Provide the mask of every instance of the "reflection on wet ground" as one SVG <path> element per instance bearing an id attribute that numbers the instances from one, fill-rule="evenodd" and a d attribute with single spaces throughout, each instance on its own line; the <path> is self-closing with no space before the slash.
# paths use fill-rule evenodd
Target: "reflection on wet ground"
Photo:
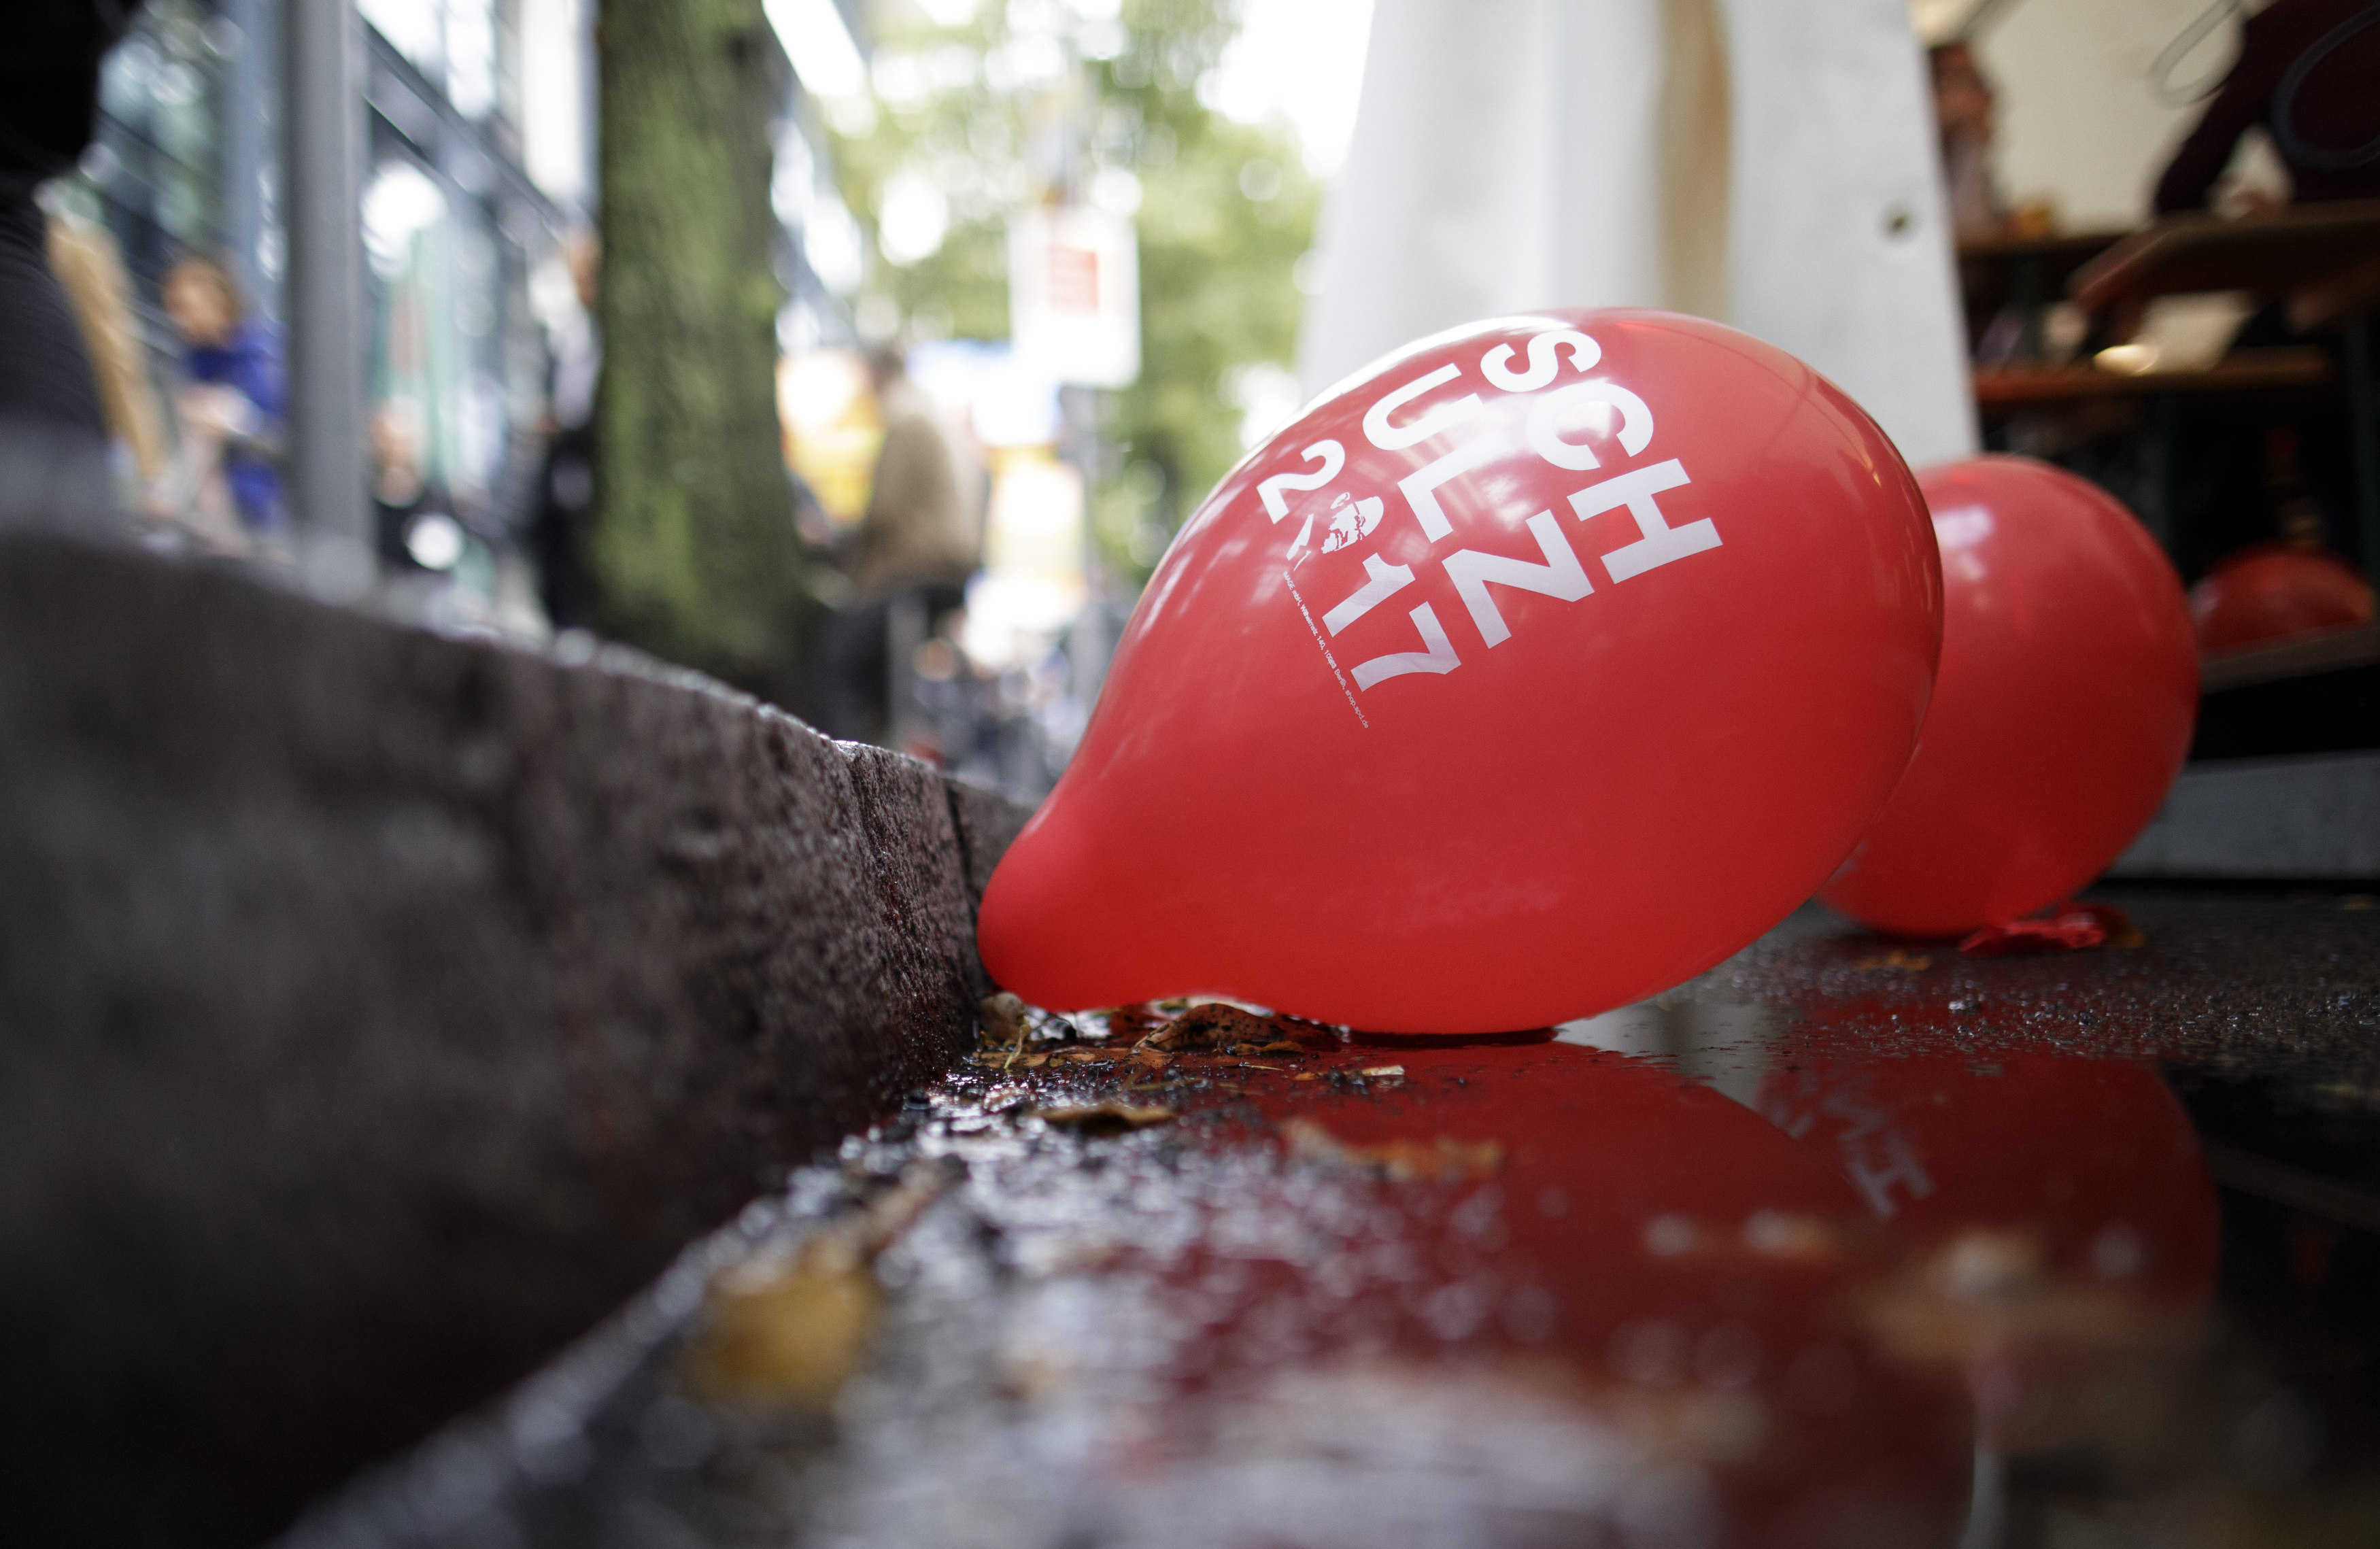
<path id="1" fill-rule="evenodd" d="M 1454 1046 L 1368 1040 L 1220 1007 L 1061 1021 L 991 1004 L 975 1059 L 693 1253 L 656 1289 L 486 1420 L 466 1424 L 300 1524 L 299 1541 L 392 1544 L 1162 1546 L 2372 1544 L 2380 1528 L 2380 914 L 2354 896 L 2114 895 L 2142 929 L 2139 946 L 1988 961 L 1858 936 L 1812 914 L 1664 1000 L 1520 1040 Z"/>

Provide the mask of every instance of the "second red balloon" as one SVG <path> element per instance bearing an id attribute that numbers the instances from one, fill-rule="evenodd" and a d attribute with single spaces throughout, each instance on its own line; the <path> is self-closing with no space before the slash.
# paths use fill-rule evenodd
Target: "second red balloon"
<path id="1" fill-rule="evenodd" d="M 1987 456 L 1927 469 L 1920 475 L 1940 544 L 1945 585 L 1945 628 L 1938 683 L 1915 756 L 1890 801 L 1821 897 L 1831 908 L 1880 930 L 1919 937 L 1955 936 L 2015 918 L 2063 899 L 2107 868 L 2154 816 L 2184 761 L 2195 722 L 2199 673 L 2190 619 L 2176 573 L 2145 528 L 2117 501 L 2074 475 L 2029 458 Z"/>

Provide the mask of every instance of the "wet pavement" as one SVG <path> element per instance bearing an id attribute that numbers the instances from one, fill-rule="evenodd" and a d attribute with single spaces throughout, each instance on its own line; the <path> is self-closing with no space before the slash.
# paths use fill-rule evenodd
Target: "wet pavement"
<path id="1" fill-rule="evenodd" d="M 300 1543 L 491 1545 L 1284 1546 L 2362 1545 L 2380 1538 L 2380 912 L 2365 895 L 2108 890 L 2137 929 L 2090 951 L 1987 959 L 1859 935 L 1813 911 L 1661 1001 L 1544 1033 L 1475 1043 L 1373 1039 L 1215 1005 L 1060 1020 L 990 1003 L 977 1056 L 688 1253 L 662 1282 L 508 1401 L 317 1510 L 292 1535 Z"/>

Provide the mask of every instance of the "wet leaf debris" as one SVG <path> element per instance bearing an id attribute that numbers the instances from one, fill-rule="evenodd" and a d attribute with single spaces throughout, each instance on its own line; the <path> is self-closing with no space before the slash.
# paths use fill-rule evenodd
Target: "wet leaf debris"
<path id="1" fill-rule="evenodd" d="M 1194 1058 L 1194 1069 L 1208 1069 L 1199 1059 L 1223 1058 L 1279 1061 L 1341 1048 L 1345 1030 L 1220 1002 L 1162 1002 L 1089 1013 L 1073 1021 L 1027 1007 L 1014 995 L 1004 992 L 985 998 L 979 1010 L 981 1042 L 973 1058 L 976 1065 L 1002 1071 L 1038 1070 L 1050 1065 L 1097 1065 L 1131 1061 L 1149 1071 L 1162 1070 L 1177 1059 Z"/>

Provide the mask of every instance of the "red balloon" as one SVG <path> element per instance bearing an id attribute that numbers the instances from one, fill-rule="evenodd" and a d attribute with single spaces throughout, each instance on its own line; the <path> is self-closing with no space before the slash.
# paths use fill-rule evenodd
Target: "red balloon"
<path id="1" fill-rule="evenodd" d="M 2189 592 L 2189 604 L 2202 651 L 2216 652 L 2370 623 L 2374 613 L 2374 589 L 2355 569 L 2335 554 L 2277 542 L 2242 549 L 2218 562 Z"/>
<path id="2" fill-rule="evenodd" d="M 2083 479 L 2033 459 L 1991 455 L 1926 469 L 1918 476 L 1931 507 L 1942 558 L 1946 617 L 1939 675 L 1917 752 L 1890 800 L 1819 897 L 1831 908 L 1875 929 L 1915 937 L 1948 937 L 2015 918 L 2065 897 L 2101 873 L 2153 817 L 2188 753 L 2198 701 L 2198 663 L 2178 577 L 2151 537 L 2122 505 Z"/>
<path id="3" fill-rule="evenodd" d="M 1079 751 L 991 878 L 978 924 L 982 957 L 995 979 L 1038 1005 L 1078 1009 L 1193 992 L 1227 993 L 1325 1021 L 1400 1032 L 1463 1033 L 1535 1026 L 1636 1000 L 1714 964 L 1779 921 L 1828 876 L 1893 785 L 1922 717 L 1938 647 L 1940 576 L 1916 484 L 1881 431 L 1844 394 L 1785 353 L 1709 321 L 1614 309 L 1499 319 L 1423 340 L 1332 389 L 1227 477 L 1177 535 L 1125 632 Z"/>

